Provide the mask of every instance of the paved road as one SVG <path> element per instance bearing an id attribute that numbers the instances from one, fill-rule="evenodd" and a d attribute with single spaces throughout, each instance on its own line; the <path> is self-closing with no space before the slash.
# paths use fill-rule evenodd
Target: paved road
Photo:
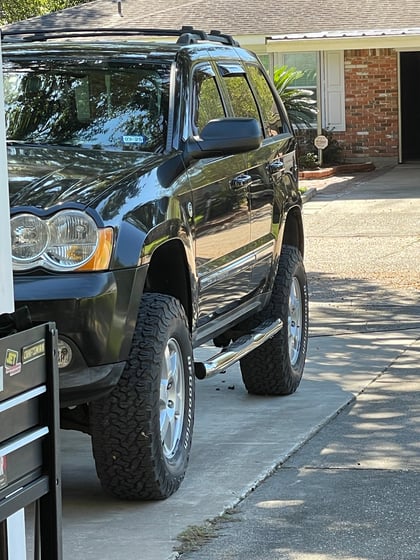
<path id="1" fill-rule="evenodd" d="M 381 376 L 411 352 L 417 352 L 420 335 L 420 317 L 418 301 L 418 276 L 420 253 L 420 168 L 402 166 L 383 174 L 377 174 L 347 183 L 339 188 L 330 185 L 304 206 L 307 242 L 306 264 L 311 284 L 311 335 L 304 379 L 297 393 L 286 398 L 259 398 L 248 395 L 241 382 L 238 367 L 233 367 L 224 375 L 197 383 L 197 415 L 190 466 L 181 489 L 171 499 L 156 503 L 128 503 L 113 500 L 103 494 L 96 479 L 88 437 L 72 432 L 63 432 L 63 491 L 64 559 L 79 558 L 83 560 L 165 560 L 172 556 L 178 535 L 192 526 L 198 526 L 240 503 L 242 509 L 250 498 L 243 500 L 255 488 L 268 488 L 275 476 L 260 484 L 282 464 L 310 438 L 333 423 L 338 411 L 342 410 L 373 382 L 378 384 Z M 351 556 L 315 556 L 302 549 L 302 554 L 272 557 L 293 560 L 326 560 Z M 280 484 L 290 485 L 298 479 L 290 473 Z M 322 488 L 325 479 L 312 477 L 314 487 Z M 365 556 L 359 558 L 395 560 L 399 557 Z M 258 558 L 244 554 L 225 558 Z M 411 362 L 407 383 L 415 365 Z M 292 473 L 291 467 L 277 472 Z M 211 558 L 206 556 L 189 556 L 193 558 Z"/>
<path id="2" fill-rule="evenodd" d="M 259 487 L 220 522 L 209 527 L 206 536 L 207 543 L 190 553 L 182 554 L 182 560 L 418 560 L 420 556 L 419 482 L 420 476 L 420 428 L 418 422 L 420 415 L 420 379 L 418 373 L 420 346 L 419 340 L 401 356 L 354 401 L 279 468 L 276 473 Z"/>

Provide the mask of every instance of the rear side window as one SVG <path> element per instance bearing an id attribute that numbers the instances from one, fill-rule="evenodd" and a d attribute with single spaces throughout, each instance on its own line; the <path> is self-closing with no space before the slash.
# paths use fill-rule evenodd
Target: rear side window
<path id="1" fill-rule="evenodd" d="M 233 111 L 235 117 L 243 117 L 254 118 L 260 121 L 260 117 L 257 105 L 255 99 L 245 76 L 245 74 L 240 75 L 228 74 L 222 78 L 228 92 Z"/>
<path id="2" fill-rule="evenodd" d="M 250 65 L 247 69 L 249 79 L 261 109 L 264 128 L 266 136 L 273 136 L 288 131 L 287 125 L 282 117 L 282 113 L 264 74 L 257 66 Z"/>

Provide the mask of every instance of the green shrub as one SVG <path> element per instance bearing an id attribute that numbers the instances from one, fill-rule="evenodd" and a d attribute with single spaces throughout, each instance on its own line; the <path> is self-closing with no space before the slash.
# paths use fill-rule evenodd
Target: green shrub
<path id="1" fill-rule="evenodd" d="M 323 150 L 322 157 L 322 161 L 323 165 L 332 165 L 342 163 L 344 162 L 343 153 L 343 144 L 336 139 L 332 130 L 323 129 L 322 133 L 328 140 L 328 146 Z M 298 129 L 296 133 L 298 144 L 298 148 L 300 156 L 299 160 L 302 166 L 305 165 L 305 157 L 310 153 L 308 162 L 312 162 L 312 156 L 317 150 L 314 145 L 314 140 L 317 135 L 317 131 L 314 128 Z"/>
<path id="2" fill-rule="evenodd" d="M 295 128 L 299 129 L 302 127 L 312 126 L 316 121 L 317 113 L 316 101 L 312 98 L 314 93 L 310 90 L 293 87 L 293 83 L 300 78 L 306 73 L 295 68 L 284 65 L 274 70 L 273 82 L 286 109 L 292 124 Z"/>
<path id="3" fill-rule="evenodd" d="M 302 169 L 315 169 L 319 167 L 318 157 L 316 153 L 311 152 L 307 152 L 307 153 L 300 156 L 299 159 L 299 167 Z"/>
<path id="4" fill-rule="evenodd" d="M 0 24 L 2 25 L 11 23 L 33 17 L 43 15 L 90 1 L 91 0 L 9 0 L 1 3 L 0 12 Z"/>

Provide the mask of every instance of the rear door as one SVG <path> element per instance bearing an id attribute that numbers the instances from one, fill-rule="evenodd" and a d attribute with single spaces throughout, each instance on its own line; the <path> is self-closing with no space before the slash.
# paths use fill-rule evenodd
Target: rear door
<path id="1" fill-rule="evenodd" d="M 247 63 L 243 65 L 219 65 L 223 83 L 228 93 L 234 115 L 240 117 L 253 117 L 260 121 L 264 136 L 264 140 L 260 148 L 244 155 L 245 163 L 245 174 L 249 183 L 249 206 L 251 214 L 251 244 L 254 256 L 253 270 L 250 281 L 250 288 L 255 294 L 264 289 L 269 277 L 281 224 L 285 208 L 286 187 L 290 188 L 290 182 L 296 182 L 296 165 L 294 147 L 294 138 L 282 107 L 273 93 L 265 75 L 257 63 Z"/>

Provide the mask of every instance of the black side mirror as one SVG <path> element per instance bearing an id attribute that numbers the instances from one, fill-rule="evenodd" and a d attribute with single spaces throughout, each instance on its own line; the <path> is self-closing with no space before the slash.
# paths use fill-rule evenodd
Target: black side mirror
<path id="1" fill-rule="evenodd" d="M 261 127 L 258 121 L 253 118 L 224 118 L 209 121 L 202 130 L 200 136 L 195 136 L 188 139 L 186 146 L 186 154 L 189 158 L 196 159 L 229 155 L 251 151 L 260 147 L 263 139 Z"/>

